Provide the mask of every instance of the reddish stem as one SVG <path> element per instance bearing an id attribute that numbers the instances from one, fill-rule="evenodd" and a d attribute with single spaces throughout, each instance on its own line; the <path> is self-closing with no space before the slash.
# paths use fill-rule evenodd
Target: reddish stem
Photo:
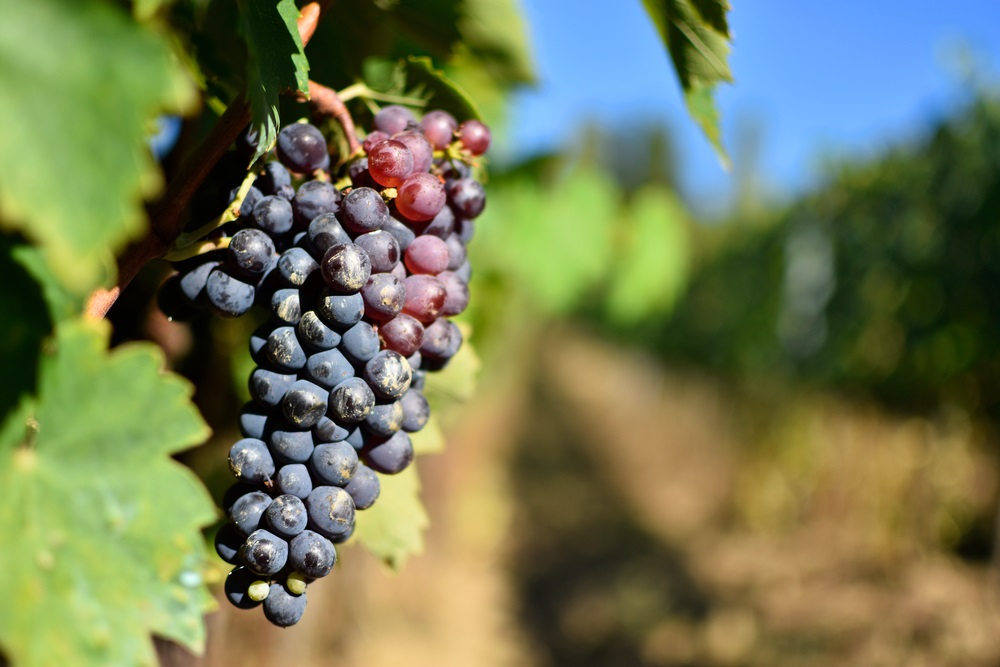
<path id="1" fill-rule="evenodd" d="M 332 89 L 311 80 L 309 82 L 310 103 L 318 114 L 335 118 L 345 132 L 351 153 L 356 152 L 360 147 L 352 117 L 336 92 Z"/>
<path id="2" fill-rule="evenodd" d="M 103 319 L 122 291 L 148 262 L 165 254 L 182 230 L 181 213 L 186 209 L 195 193 L 222 156 L 251 119 L 250 106 L 242 92 L 231 104 L 196 151 L 187 158 L 161 198 L 150 210 L 150 232 L 141 240 L 128 246 L 118 260 L 118 283 L 110 289 L 97 289 L 89 297 L 85 312 L 87 316 L 96 319 Z M 331 0 L 313 1 L 301 8 L 297 24 L 303 45 L 307 44 L 315 32 L 322 13 Z"/>

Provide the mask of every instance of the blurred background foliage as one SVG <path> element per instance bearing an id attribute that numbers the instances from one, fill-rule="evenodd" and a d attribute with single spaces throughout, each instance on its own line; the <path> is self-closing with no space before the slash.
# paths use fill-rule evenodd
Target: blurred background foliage
<path id="1" fill-rule="evenodd" d="M 924 135 L 863 159 L 836 160 L 818 187 L 787 202 L 759 201 L 750 181 L 724 219 L 700 220 L 678 192 L 677 173 L 684 167 L 665 128 L 583 128 L 570 150 L 489 166 L 489 202 L 472 245 L 473 305 L 462 317 L 482 366 L 476 392 L 469 392 L 474 360 L 438 388 L 439 415 L 448 443 L 445 453 L 419 459 L 423 497 L 431 520 L 425 552 L 392 576 L 359 549 L 347 549 L 339 575 L 309 594 L 312 610 L 292 634 L 275 632 L 258 616 L 223 610 L 211 616 L 207 664 L 310 664 L 379 665 L 650 665 L 996 665 L 1000 658 L 994 554 L 998 480 L 1000 293 L 1000 100 L 985 87 Z M 350 3 L 349 20 L 320 31 L 308 48 L 314 78 L 339 87 L 356 67 L 387 88 L 389 64 L 402 55 L 429 55 L 474 98 L 503 143 L 508 95 L 534 77 L 519 15 L 502 2 L 436 3 Z M 153 269 L 112 314 L 119 338 L 153 337 L 198 387 L 198 403 L 218 434 L 209 445 L 184 457 L 219 495 L 229 478 L 224 463 L 248 362 L 243 343 L 255 322 L 200 322 L 191 331 L 152 312 L 141 322 L 124 314 L 150 294 L 159 277 Z M 192 664 L 191 656 L 164 645 L 164 664 Z M 303 109 L 283 100 L 283 118 L 294 118 Z M 355 42 L 361 34 L 379 44 L 379 54 Z"/>

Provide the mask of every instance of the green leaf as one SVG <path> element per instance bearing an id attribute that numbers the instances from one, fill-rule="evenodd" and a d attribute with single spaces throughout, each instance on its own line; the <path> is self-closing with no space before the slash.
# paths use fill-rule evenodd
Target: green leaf
<path id="1" fill-rule="evenodd" d="M 688 271 L 689 242 L 687 234 L 685 210 L 676 197 L 666 188 L 647 187 L 636 195 L 631 211 L 631 228 L 618 270 L 611 273 L 611 285 L 605 304 L 611 318 L 621 324 L 634 324 L 643 318 L 666 309 L 673 305 L 684 286 Z"/>
<path id="2" fill-rule="evenodd" d="M 0 647 L 14 665 L 156 665 L 150 634 L 166 637 L 200 652 L 206 633 L 201 616 L 214 604 L 201 578 L 207 555 L 200 529 L 215 517 L 214 504 L 196 477 L 169 455 L 204 441 L 210 432 L 190 400 L 192 388 L 179 377 L 163 373 L 163 356 L 150 344 L 130 344 L 107 353 L 108 325 L 75 321 L 57 326 L 55 337 L 43 346 L 37 399 L 26 401 L 0 427 L 0 481 L 6 498 L 0 510 L 0 532 L 8 536 L 0 585 Z"/>
<path id="3" fill-rule="evenodd" d="M 355 535 L 356 540 L 376 557 L 394 570 L 400 569 L 409 557 L 421 553 L 424 547 L 423 532 L 429 525 L 429 520 L 419 497 L 420 485 L 415 465 L 411 465 L 397 475 L 380 475 L 381 491 L 377 502 L 359 515 Z"/>
<path id="4" fill-rule="evenodd" d="M 435 68 L 430 58 L 424 57 L 409 57 L 405 63 L 407 88 L 417 88 L 429 102 L 429 108 L 442 109 L 461 120 L 482 118 L 478 108 L 473 100 L 453 81 L 447 77 L 443 71 Z"/>
<path id="5" fill-rule="evenodd" d="M 730 35 L 726 14 L 729 9 L 728 0 L 643 0 L 644 5 L 668 50 L 681 84 L 690 115 L 702 129 L 727 167 L 729 160 L 721 141 L 720 117 L 713 97 L 715 87 L 720 83 L 733 81 L 728 61 Z"/>
<path id="6" fill-rule="evenodd" d="M 293 0 L 238 0 L 244 23 L 250 57 L 247 68 L 248 93 L 253 116 L 252 127 L 258 137 L 257 159 L 274 144 L 280 122 L 278 104 L 279 93 L 284 89 L 292 89 L 308 96 L 309 66 L 297 25 L 299 13 Z"/>
<path id="7" fill-rule="evenodd" d="M 523 11 L 516 0 L 464 0 L 463 15 L 458 25 L 463 38 L 462 45 L 488 70 L 495 80 L 503 81 L 507 86 L 534 82 L 534 68 L 529 47 L 528 32 Z"/>
<path id="8" fill-rule="evenodd" d="M 9 92 L 0 98 L 0 226 L 20 231 L 43 246 L 48 263 L 64 285 L 84 294 L 114 270 L 113 252 L 145 230 L 146 221 L 141 199 L 159 189 L 161 178 L 145 144 L 151 118 L 162 109 L 180 110 L 191 98 L 192 89 L 164 42 L 110 3 L 87 0 L 0 0 L 0 87 Z"/>
<path id="9" fill-rule="evenodd" d="M 419 456 L 426 454 L 440 453 L 445 449 L 446 441 L 440 426 L 436 412 L 432 410 L 432 413 L 428 421 L 422 429 L 410 435 L 415 455 Z"/>

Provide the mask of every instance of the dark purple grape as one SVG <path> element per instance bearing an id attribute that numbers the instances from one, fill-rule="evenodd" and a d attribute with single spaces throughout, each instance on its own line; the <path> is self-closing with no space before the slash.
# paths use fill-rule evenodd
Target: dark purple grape
<path id="1" fill-rule="evenodd" d="M 268 415 L 261 410 L 258 406 L 253 403 L 246 403 L 241 409 L 239 415 L 239 426 L 241 434 L 246 438 L 255 438 L 259 440 L 264 440 L 268 429 Z"/>
<path id="2" fill-rule="evenodd" d="M 319 486 L 312 491 L 305 501 L 311 529 L 328 539 L 336 540 L 349 534 L 353 531 L 355 518 L 355 508 L 353 500 L 349 494 L 340 487 L 330 486 Z"/>
<path id="3" fill-rule="evenodd" d="M 356 451 L 351 445 L 345 442 L 318 444 L 310 458 L 310 467 L 318 483 L 333 486 L 344 487 L 350 480 L 357 468 L 359 459 Z"/>
<path id="4" fill-rule="evenodd" d="M 221 263 L 214 261 L 207 261 L 180 275 L 179 282 L 180 291 L 187 300 L 193 303 L 198 301 L 203 296 L 209 274 Z"/>
<path id="5" fill-rule="evenodd" d="M 296 375 L 278 373 L 257 367 L 250 376 L 249 387 L 251 396 L 258 404 L 266 408 L 274 408 L 280 405 L 281 398 L 296 380 Z"/>
<path id="6" fill-rule="evenodd" d="M 329 183 L 322 181 L 307 181 L 300 186 L 291 203 L 295 221 L 302 229 L 306 228 L 312 220 L 319 216 L 329 213 L 334 214 L 338 212 L 342 196 L 339 190 Z"/>
<path id="7" fill-rule="evenodd" d="M 405 107 L 397 105 L 390 105 L 385 107 L 375 114 L 373 121 L 373 125 L 376 130 L 391 135 L 404 131 L 410 123 L 416 123 L 416 119 L 411 111 Z"/>
<path id="8" fill-rule="evenodd" d="M 305 349 L 316 351 L 330 350 L 340 343 L 341 335 L 325 324 L 316 311 L 311 310 L 303 313 L 296 327 L 296 337 Z M 306 361 L 308 368 L 309 360 Z"/>
<path id="9" fill-rule="evenodd" d="M 444 186 L 438 178 L 426 172 L 411 174 L 399 187 L 395 203 L 397 211 L 407 219 L 419 222 L 432 220 L 443 208 L 447 199 Z"/>
<path id="10" fill-rule="evenodd" d="M 432 110 L 423 116 L 420 125 L 426 137 L 435 149 L 442 150 L 446 149 L 451 142 L 458 127 L 458 123 L 452 115 L 445 111 L 441 110 Z"/>
<path id="11" fill-rule="evenodd" d="M 303 616 L 307 602 L 306 594 L 296 595 L 289 592 L 285 585 L 275 582 L 270 584 L 268 595 L 263 601 L 263 609 L 265 617 L 274 625 L 280 627 L 288 627 L 297 623 Z"/>
<path id="12" fill-rule="evenodd" d="M 404 431 L 400 431 L 384 441 L 377 440 L 365 446 L 362 453 L 366 464 L 378 472 L 385 474 L 395 474 L 401 472 L 412 462 L 414 454 L 410 438 Z"/>
<path id="13" fill-rule="evenodd" d="M 303 500 L 291 494 L 283 494 L 276 497 L 264 512 L 264 521 L 273 533 L 286 540 L 290 540 L 304 531 L 307 523 L 307 516 Z"/>
<path id="14" fill-rule="evenodd" d="M 293 223 L 293 215 L 292 204 L 286 199 L 276 196 L 268 196 L 260 199 L 253 208 L 253 218 L 255 226 L 272 236 L 278 236 L 291 230 Z"/>
<path id="15" fill-rule="evenodd" d="M 462 334 L 455 324 L 444 318 L 440 318 L 425 328 L 424 338 L 420 351 L 426 360 L 437 361 L 446 361 L 456 354 L 462 343 Z"/>
<path id="16" fill-rule="evenodd" d="M 221 267 L 217 267 L 210 272 L 206 281 L 205 292 L 205 299 L 214 312 L 224 317 L 238 317 L 250 310 L 254 303 L 256 291 L 254 285 L 245 282 L 233 276 Z"/>
<path id="17" fill-rule="evenodd" d="M 246 536 L 257 530 L 264 512 L 271 502 L 271 497 L 261 491 L 252 491 L 237 497 L 227 511 L 227 516 L 231 524 L 240 535 Z"/>
<path id="18" fill-rule="evenodd" d="M 319 267 L 317 262 L 305 249 L 298 247 L 292 247 L 284 251 L 277 260 L 277 269 L 280 276 L 287 285 L 299 287 L 305 284 L 307 280 Z"/>
<path id="19" fill-rule="evenodd" d="M 421 235 L 428 235 L 437 237 L 444 240 L 455 231 L 455 216 L 450 207 L 444 206 L 427 225 L 420 229 L 417 229 Z"/>
<path id="20" fill-rule="evenodd" d="M 353 364 L 358 365 L 364 364 L 378 352 L 380 346 L 378 335 L 374 327 L 366 322 L 360 322 L 343 333 L 341 343 L 338 348 Z"/>
<path id="21" fill-rule="evenodd" d="M 323 417 L 313 428 L 314 440 L 319 443 L 327 443 L 338 442 L 346 440 L 351 431 L 328 417 Z"/>
<path id="22" fill-rule="evenodd" d="M 362 147 L 365 153 L 370 152 L 372 148 L 383 141 L 390 139 L 391 137 L 388 133 L 377 130 L 375 130 L 368 135 L 363 142 Z"/>
<path id="23" fill-rule="evenodd" d="M 385 321 L 392 319 L 402 310 L 406 295 L 403 283 L 390 273 L 379 273 L 371 275 L 361 291 L 365 304 L 365 314 L 370 320 Z"/>
<path id="24" fill-rule="evenodd" d="M 330 212 L 314 218 L 308 226 L 308 240 L 313 256 L 317 258 L 322 258 L 329 248 L 340 243 L 351 243 L 350 237 L 340 224 L 336 216 Z"/>
<path id="25" fill-rule="evenodd" d="M 313 486 L 311 477 L 306 466 L 302 463 L 290 463 L 279 468 L 275 476 L 275 486 L 281 494 L 288 494 L 304 500 L 312 490 Z"/>
<path id="26" fill-rule="evenodd" d="M 407 226 L 395 218 L 391 216 L 381 230 L 392 235 L 396 240 L 398 244 L 400 252 L 403 252 L 415 238 L 415 233 Z M 451 210 L 446 207 L 442 210 Z"/>
<path id="27" fill-rule="evenodd" d="M 348 174 L 353 187 L 362 187 L 379 188 L 378 184 L 372 178 L 369 169 L 369 162 L 367 156 L 363 156 L 351 162 L 348 168 Z"/>
<path id="28" fill-rule="evenodd" d="M 465 262 L 467 254 L 465 246 L 457 234 L 451 234 L 445 240 L 449 255 L 448 270 L 453 271 L 457 269 Z"/>
<path id="29" fill-rule="evenodd" d="M 407 131 L 396 134 L 391 138 L 402 143 L 408 148 L 413 155 L 414 161 L 412 169 L 412 174 L 421 173 L 426 173 L 430 169 L 433 159 L 433 147 L 426 137 L 420 131 Z"/>
<path id="30" fill-rule="evenodd" d="M 342 422 L 349 423 L 359 423 L 369 414 L 375 403 L 375 396 L 368 384 L 362 378 L 354 377 L 343 381 L 330 392 L 329 406 L 330 416 Z"/>
<path id="31" fill-rule="evenodd" d="M 430 324 L 438 317 L 446 301 L 447 295 L 445 287 L 437 277 L 428 275 L 415 275 L 407 277 L 404 283 L 406 297 L 403 312 L 415 318 L 425 325 Z"/>
<path id="32" fill-rule="evenodd" d="M 337 557 L 334 545 L 326 538 L 312 530 L 306 530 L 291 540 L 290 545 L 288 563 L 292 570 L 300 573 L 311 579 L 317 579 L 327 576 L 332 570 L 336 562 Z"/>
<path id="33" fill-rule="evenodd" d="M 299 290 L 294 288 L 278 289 L 271 295 L 270 304 L 271 311 L 275 318 L 284 323 L 292 325 L 297 324 L 301 317 L 301 310 Z"/>
<path id="34" fill-rule="evenodd" d="M 276 196 L 291 202 L 294 197 L 296 192 L 294 186 L 285 184 L 279 187 L 275 195 Z"/>
<path id="35" fill-rule="evenodd" d="M 440 314 L 446 316 L 454 316 L 459 314 L 465 310 L 468 305 L 470 299 L 469 290 L 466 282 L 461 279 L 457 274 L 451 271 L 445 271 L 438 275 L 437 278 L 445 288 L 446 294 L 446 298 L 443 306 L 440 311 Z"/>
<path id="36" fill-rule="evenodd" d="M 390 273 L 400 280 L 405 282 L 408 275 L 404 262 L 399 262 L 392 270 Z"/>
<path id="37" fill-rule="evenodd" d="M 398 241 L 390 232 L 381 229 L 365 234 L 359 235 L 355 240 L 355 244 L 362 248 L 368 255 L 370 260 L 373 274 L 389 272 L 398 262 L 400 258 L 400 247 Z"/>
<path id="38" fill-rule="evenodd" d="M 329 399 L 328 391 L 319 386 L 306 380 L 298 380 L 289 388 L 281 402 L 282 412 L 286 419 L 296 428 L 309 429 L 326 413 Z"/>
<path id="39" fill-rule="evenodd" d="M 251 186 L 246 194 L 240 207 L 239 214 L 242 217 L 251 217 L 255 206 L 265 195 L 256 187 Z M 238 192 L 239 188 L 234 188 L 230 193 L 229 197 L 230 201 L 234 201 Z"/>
<path id="40" fill-rule="evenodd" d="M 226 523 L 217 531 L 214 540 L 216 551 L 221 558 L 228 563 L 235 565 L 238 564 L 238 551 L 245 538 L 238 533 L 232 524 Z"/>
<path id="41" fill-rule="evenodd" d="M 426 424 L 430 416 L 430 408 L 427 400 L 420 390 L 412 388 L 411 382 L 411 388 L 400 400 L 403 412 L 403 416 L 401 426 L 402 430 L 412 433 L 421 430 Z"/>
<path id="42" fill-rule="evenodd" d="M 374 435 L 387 438 L 401 429 L 403 418 L 403 409 L 399 401 L 377 403 L 362 423 L 368 431 Z"/>
<path id="43" fill-rule="evenodd" d="M 447 269 L 449 261 L 449 255 L 448 248 L 444 241 L 434 236 L 418 236 L 408 247 L 404 254 L 404 262 L 408 270 L 414 274 L 428 274 L 435 275 Z"/>
<path id="44" fill-rule="evenodd" d="M 307 430 L 296 430 L 287 424 L 282 424 L 280 428 L 272 431 L 269 442 L 271 449 L 276 457 L 284 463 L 305 463 L 311 455 L 315 445 L 311 432 Z"/>
<path id="45" fill-rule="evenodd" d="M 464 122 L 459 126 L 458 131 L 459 138 L 464 148 L 469 151 L 472 155 L 477 156 L 486 152 L 489 147 L 491 140 L 491 133 L 488 127 L 480 121 L 472 119 Z"/>
<path id="46" fill-rule="evenodd" d="M 444 158 L 436 162 L 441 176 L 446 180 L 446 187 L 456 180 L 464 178 L 470 178 L 472 175 L 472 167 L 463 161 Z"/>
<path id="47" fill-rule="evenodd" d="M 325 351 L 316 353 L 310 356 L 306 364 L 306 372 L 313 381 L 324 388 L 331 389 L 339 384 L 344 380 L 355 375 L 354 367 L 338 349 L 330 349 Z"/>
<path id="48" fill-rule="evenodd" d="M 239 553 L 240 559 L 249 570 L 261 576 L 271 576 L 278 573 L 285 565 L 288 555 L 288 543 L 273 533 L 265 529 L 257 529 L 248 536 Z"/>
<path id="49" fill-rule="evenodd" d="M 466 218 L 475 218 L 480 215 L 485 206 L 485 191 L 479 182 L 471 178 L 464 178 L 452 182 L 447 188 L 447 196 L 449 201 L 459 214 Z"/>
<path id="50" fill-rule="evenodd" d="M 362 234 L 380 229 L 389 218 L 388 208 L 379 193 L 375 189 L 364 187 L 359 187 L 351 190 L 344 199 L 340 207 L 339 219 L 345 229 L 355 234 Z"/>
<path id="51" fill-rule="evenodd" d="M 264 358 L 279 370 L 287 372 L 295 372 L 305 367 L 306 355 L 295 334 L 295 329 L 290 326 L 282 326 L 274 329 L 269 336 L 264 349 Z"/>
<path id="52" fill-rule="evenodd" d="M 383 347 L 397 352 L 406 357 L 410 356 L 419 350 L 423 337 L 423 325 L 415 318 L 404 313 L 400 313 L 392 319 L 380 325 L 378 332 Z"/>
<path id="53" fill-rule="evenodd" d="M 292 181 L 291 175 L 285 167 L 279 162 L 268 162 L 264 167 L 261 174 L 257 178 L 254 184 L 264 195 L 277 195 L 279 189 L 283 186 L 291 186 Z"/>
<path id="54" fill-rule="evenodd" d="M 233 606 L 244 610 L 254 608 L 261 604 L 261 600 L 253 600 L 248 593 L 250 586 L 258 581 L 259 577 L 246 568 L 241 566 L 233 569 L 228 575 L 224 583 L 224 589 L 226 597 Z"/>
<path id="55" fill-rule="evenodd" d="M 364 379 L 378 398 L 393 400 L 400 398 L 409 388 L 412 377 L 412 371 L 405 357 L 392 350 L 382 350 L 366 363 L 363 372 Z"/>
<path id="56" fill-rule="evenodd" d="M 360 293 L 345 295 L 333 293 L 326 291 L 321 294 L 316 305 L 316 311 L 325 324 L 333 328 L 342 330 L 351 328 L 360 321 L 364 313 L 364 302 Z"/>
<path id="57" fill-rule="evenodd" d="M 475 233 L 475 222 L 471 219 L 464 219 L 460 218 L 456 219 L 455 232 L 459 235 L 461 242 L 467 246 L 473 238 Z"/>
<path id="58" fill-rule="evenodd" d="M 454 271 L 455 275 L 464 281 L 468 284 L 471 279 L 471 264 L 467 259 L 464 264 Z"/>
<path id="59" fill-rule="evenodd" d="M 302 174 L 329 167 L 330 161 L 326 141 L 319 129 L 309 124 L 303 123 L 295 123 L 285 127 L 278 133 L 276 149 L 279 161 L 291 171 Z"/>
<path id="60" fill-rule="evenodd" d="M 364 464 L 360 464 L 350 482 L 344 488 L 353 499 L 357 510 L 363 510 L 372 506 L 380 494 L 380 483 L 377 474 L 370 468 Z"/>
<path id="61" fill-rule="evenodd" d="M 369 173 L 376 182 L 384 187 L 397 187 L 412 173 L 414 161 L 413 154 L 403 143 L 391 139 L 382 142 L 374 147 L 368 156 L 369 164 Z"/>
<path id="62" fill-rule="evenodd" d="M 229 454 L 229 467 L 233 474 L 241 481 L 254 484 L 262 484 L 270 479 L 274 475 L 275 465 L 267 446 L 262 440 L 251 438 L 245 438 L 236 442 L 231 448 Z"/>
<path id="63" fill-rule="evenodd" d="M 371 264 L 370 259 L 365 251 L 354 244 L 340 243 L 329 248 L 320 263 L 321 271 L 326 284 L 333 290 L 343 293 L 354 293 L 359 292 L 366 282 L 371 273 Z"/>

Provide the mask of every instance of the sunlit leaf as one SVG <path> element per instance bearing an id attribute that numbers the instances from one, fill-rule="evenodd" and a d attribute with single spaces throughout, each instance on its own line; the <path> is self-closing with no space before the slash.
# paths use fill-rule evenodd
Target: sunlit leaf
<path id="1" fill-rule="evenodd" d="M 200 529 L 215 518 L 213 502 L 195 476 L 169 456 L 207 439 L 208 429 L 190 400 L 191 387 L 177 377 L 163 373 L 163 357 L 153 345 L 135 344 L 106 352 L 109 328 L 102 323 L 67 322 L 58 326 L 55 337 L 42 347 L 37 398 L 26 401 L 0 426 L 0 479 L 6 498 L 0 510 L 0 531 L 17 538 L 8 540 L 0 584 L 0 647 L 15 665 L 156 665 L 150 634 L 166 637 L 199 652 L 206 638 L 202 616 L 213 604 L 201 574 L 206 555 Z"/>

